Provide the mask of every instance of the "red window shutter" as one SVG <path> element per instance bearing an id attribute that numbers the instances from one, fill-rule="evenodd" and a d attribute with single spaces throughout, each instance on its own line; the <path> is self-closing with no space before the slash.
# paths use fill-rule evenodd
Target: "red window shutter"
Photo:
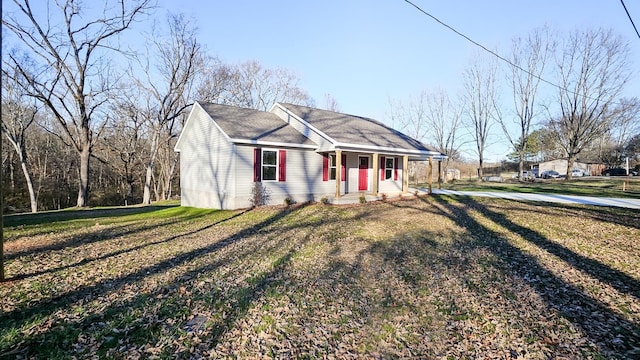
<path id="1" fill-rule="evenodd" d="M 286 181 L 286 150 L 279 150 L 279 181 L 282 182 Z"/>
<path id="2" fill-rule="evenodd" d="M 380 170 L 380 180 L 385 180 L 385 168 L 386 164 L 385 162 L 385 158 L 383 155 L 380 159 L 380 165 L 381 163 Z"/>
<path id="3" fill-rule="evenodd" d="M 253 182 L 260 182 L 261 180 L 261 149 L 259 148 L 254 148 L 254 178 Z"/>
<path id="4" fill-rule="evenodd" d="M 342 154 L 341 157 L 341 179 L 342 181 L 346 181 L 346 154 Z"/>
<path id="5" fill-rule="evenodd" d="M 322 176 L 323 176 L 322 180 L 324 181 L 328 181 L 329 177 L 329 157 L 328 153 L 324 153 L 322 154 L 323 158 L 323 171 Z"/>
<path id="6" fill-rule="evenodd" d="M 397 158 L 394 158 L 394 181 L 397 181 L 398 179 L 398 172 L 399 162 L 399 158 L 395 157 Z"/>

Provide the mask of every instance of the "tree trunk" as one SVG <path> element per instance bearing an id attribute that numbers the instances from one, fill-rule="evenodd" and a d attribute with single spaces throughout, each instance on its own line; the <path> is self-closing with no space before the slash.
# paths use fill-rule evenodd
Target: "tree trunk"
<path id="1" fill-rule="evenodd" d="M 21 141 L 16 138 L 9 136 L 7 136 L 8 141 L 11 143 L 15 150 L 18 157 L 25 180 L 27 184 L 30 200 L 31 210 L 32 214 L 37 212 L 37 199 L 29 169 L 27 162 L 27 155 L 23 140 Z M 13 174 L 11 177 L 13 183 Z M 9 160 L 9 164 L 13 163 Z"/>
<path id="2" fill-rule="evenodd" d="M 89 184 L 89 164 L 91 152 L 90 144 L 87 141 L 83 146 L 79 154 L 80 160 L 80 172 L 79 187 L 77 203 L 76 207 L 84 207 L 88 206 Z"/>
<path id="3" fill-rule="evenodd" d="M 573 167 L 574 162 L 577 155 L 573 154 L 569 154 L 567 164 L 567 169 L 566 180 L 570 180 L 572 179 L 572 175 L 571 171 Z"/>
<path id="4" fill-rule="evenodd" d="M 153 136 L 151 146 L 151 150 L 149 160 L 146 167 L 146 171 L 144 187 L 143 196 L 143 204 L 151 205 L 151 189 L 153 173 L 155 162 L 157 156 L 159 139 L 159 131 L 161 130 L 156 130 Z"/>
<path id="5" fill-rule="evenodd" d="M 14 193 L 15 191 L 15 182 L 13 172 L 14 174 L 13 165 L 13 160 L 12 158 L 13 156 L 11 152 L 7 154 L 7 172 L 9 175 L 11 192 Z"/>
<path id="6" fill-rule="evenodd" d="M 165 182 L 166 186 L 163 193 L 166 200 L 170 199 L 172 195 L 172 185 L 174 177 L 176 172 L 178 161 L 179 158 L 176 155 L 174 158 Z"/>
<path id="7" fill-rule="evenodd" d="M 484 145 L 480 146 L 479 144 L 477 147 L 479 158 L 479 164 L 478 173 L 479 181 L 483 181 L 483 163 L 484 165 L 483 158 L 483 153 Z"/>
<path id="8" fill-rule="evenodd" d="M 22 169 L 27 185 L 29 193 L 30 198 L 31 212 L 36 214 L 37 210 L 37 202 L 33 184 L 32 179 L 28 170 L 28 166 L 24 157 L 22 160 L 21 158 L 21 165 Z"/>
<path id="9" fill-rule="evenodd" d="M 524 153 L 521 149 L 519 155 L 519 180 L 521 181 L 525 180 L 523 179 L 524 165 Z"/>
<path id="10" fill-rule="evenodd" d="M 150 161 L 147 165 L 146 169 L 146 173 L 144 186 L 143 199 L 143 204 L 151 204 L 151 186 L 153 170 L 153 165 L 154 167 L 153 161 Z"/>

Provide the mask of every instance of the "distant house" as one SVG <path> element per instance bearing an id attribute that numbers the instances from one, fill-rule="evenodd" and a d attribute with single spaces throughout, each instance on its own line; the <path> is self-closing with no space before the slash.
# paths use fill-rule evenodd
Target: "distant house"
<path id="1" fill-rule="evenodd" d="M 533 166 L 534 168 L 538 168 L 538 175 L 542 174 L 544 171 L 553 170 L 557 171 L 561 175 L 566 176 L 567 172 L 568 159 L 556 159 L 542 162 Z M 574 161 L 573 168 L 571 169 L 578 169 L 582 170 L 584 174 L 591 175 L 600 175 L 606 166 L 604 164 L 593 162 Z"/>
<path id="2" fill-rule="evenodd" d="M 324 197 L 336 198 L 348 193 L 399 194 L 408 192 L 408 163 L 442 155 L 414 139 L 371 119 L 291 104 L 277 103 L 267 112 L 224 105 L 195 102 L 175 147 L 180 154 L 180 176 L 182 205 L 206 208 L 232 209 L 249 207 L 252 189 L 258 182 L 268 191 L 272 204 L 281 204 L 287 197 L 295 202 L 318 201 Z"/>

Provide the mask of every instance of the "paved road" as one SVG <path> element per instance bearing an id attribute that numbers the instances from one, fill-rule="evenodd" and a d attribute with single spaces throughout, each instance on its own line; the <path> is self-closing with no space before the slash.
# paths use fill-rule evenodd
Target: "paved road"
<path id="1" fill-rule="evenodd" d="M 580 204 L 602 206 L 608 206 L 621 207 L 635 209 L 640 209 L 640 199 L 620 198 L 610 198 L 583 196 L 552 194 L 535 194 L 525 193 L 503 192 L 464 191 L 445 190 L 439 189 L 434 189 L 433 194 L 440 194 L 466 196 L 488 197 L 510 199 L 514 200 L 535 201 L 549 202 L 571 204 Z"/>

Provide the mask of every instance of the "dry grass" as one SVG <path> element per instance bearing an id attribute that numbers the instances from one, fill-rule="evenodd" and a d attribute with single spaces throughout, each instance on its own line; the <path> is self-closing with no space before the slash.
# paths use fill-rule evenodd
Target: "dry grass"
<path id="1" fill-rule="evenodd" d="M 92 226 L 74 227 L 54 233 L 38 233 L 39 226 L 7 228 L 7 274 L 14 279 L 0 286 L 0 357 L 83 358 L 94 356 L 107 358 L 220 357 L 259 358 L 534 358 L 640 358 L 640 214 L 629 210 L 575 206 L 543 205 L 491 199 L 458 199 L 435 197 L 416 200 L 342 207 L 316 205 L 263 208 L 246 212 L 210 212 L 184 217 L 105 218 L 96 221 Z"/>

